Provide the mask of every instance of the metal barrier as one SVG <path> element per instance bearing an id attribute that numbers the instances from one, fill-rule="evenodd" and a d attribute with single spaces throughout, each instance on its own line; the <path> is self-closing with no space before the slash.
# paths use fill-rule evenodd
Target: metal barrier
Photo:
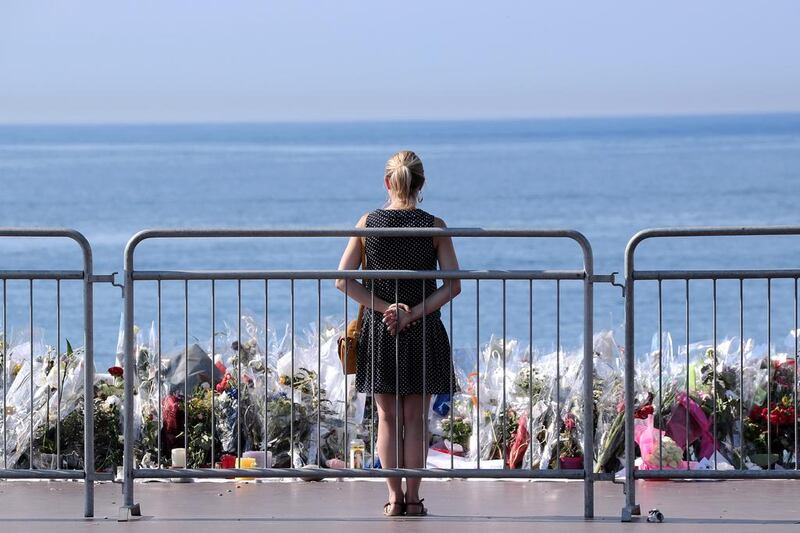
<path id="1" fill-rule="evenodd" d="M 703 227 L 705 228 L 652 229 L 639 232 L 628 243 L 625 255 L 625 490 L 625 506 L 622 511 L 622 521 L 629 521 L 641 511 L 635 497 L 635 479 L 800 479 L 796 458 L 794 469 L 744 470 L 742 465 L 732 470 L 717 470 L 716 455 L 713 470 L 691 470 L 687 459 L 687 469 L 665 469 L 661 452 L 658 469 L 636 470 L 635 463 L 634 417 L 636 357 L 635 332 L 635 287 L 637 282 L 649 281 L 658 283 L 658 374 L 661 381 L 663 338 L 662 305 L 662 280 L 684 280 L 687 384 L 686 398 L 687 420 L 689 405 L 689 300 L 689 280 L 706 280 L 712 282 L 713 390 L 713 445 L 716 452 L 717 448 L 717 280 L 739 280 L 739 346 L 740 358 L 744 352 L 743 340 L 744 332 L 743 280 L 767 279 L 767 363 L 771 364 L 771 283 L 773 279 L 794 279 L 794 327 L 797 331 L 797 282 L 800 277 L 800 270 L 636 270 L 634 262 L 636 249 L 644 240 L 660 238 L 690 237 L 761 236 L 800 235 L 800 227 Z M 742 403 L 743 359 L 739 367 L 739 417 L 740 431 L 743 423 Z M 797 374 L 795 369 L 794 382 L 794 407 L 797 408 Z M 767 370 L 767 395 L 771 388 L 771 372 Z M 797 429 L 795 420 L 795 436 L 794 453 L 797 458 Z M 767 416 L 767 440 L 771 432 Z M 659 410 L 661 407 L 661 386 L 659 386 Z M 797 357 L 797 338 L 795 337 L 795 357 Z M 768 442 L 768 450 L 773 450 Z M 740 456 L 740 464 L 745 457 Z"/>
<path id="2" fill-rule="evenodd" d="M 367 477 L 458 478 L 559 478 L 582 479 L 584 486 L 584 516 L 590 519 L 593 515 L 593 452 L 593 392 L 592 388 L 593 362 L 592 342 L 593 324 L 593 283 L 601 280 L 593 275 L 593 257 L 590 243 L 581 233 L 568 230 L 522 230 L 372 228 L 341 230 L 240 230 L 234 229 L 154 230 L 142 231 L 131 238 L 125 250 L 124 315 L 125 396 L 124 451 L 124 505 L 120 510 L 120 519 L 125 520 L 142 512 L 134 498 L 134 479 L 139 478 L 223 478 L 237 476 L 255 478 L 295 477 L 302 478 L 363 478 Z M 528 280 L 532 291 L 534 280 L 548 280 L 556 283 L 559 300 L 561 281 L 571 280 L 583 283 L 583 382 L 584 464 L 581 470 L 507 469 L 505 460 L 506 452 L 505 434 L 503 441 L 503 469 L 458 469 L 452 468 L 388 468 L 376 469 L 346 468 L 327 468 L 320 470 L 297 468 L 214 468 L 214 455 L 210 468 L 188 469 L 136 468 L 134 454 L 134 359 L 135 355 L 134 302 L 136 284 L 143 281 L 158 282 L 158 328 L 161 329 L 161 281 L 183 281 L 186 328 L 183 353 L 188 353 L 188 286 L 190 281 L 201 280 L 211 281 L 212 340 L 214 336 L 214 280 L 233 280 L 238 282 L 239 336 L 241 341 L 241 280 L 264 280 L 264 304 L 268 312 L 270 280 L 291 280 L 291 332 L 292 374 L 294 374 L 294 280 L 316 280 L 318 293 L 318 324 L 321 301 L 320 284 L 322 280 L 357 279 L 395 279 L 395 288 L 400 280 L 420 280 L 424 288 L 425 280 L 450 279 L 474 280 L 478 291 L 482 280 L 498 280 L 503 282 L 503 342 L 505 354 L 505 280 Z M 139 243 L 151 239 L 204 238 L 246 238 L 397 237 L 438 237 L 498 238 L 503 237 L 525 238 L 570 239 L 580 246 L 583 256 L 583 270 L 459 270 L 453 271 L 355 270 L 167 271 L 140 271 L 135 268 L 134 253 Z M 241 413 L 237 411 L 237 455 L 241 452 L 241 434 L 238 429 Z M 290 424 L 294 423 L 294 386 L 292 388 Z M 556 366 L 561 358 L 560 339 L 557 339 Z M 477 353 L 481 352 L 479 331 L 476 336 Z M 452 338 L 452 300 L 450 300 L 450 332 Z M 561 377 L 558 373 L 556 402 L 560 401 L 558 390 Z M 241 365 L 239 365 L 236 384 L 241 383 Z M 345 294 L 345 323 L 347 323 L 347 294 Z M 161 428 L 162 414 L 159 404 L 158 423 Z M 556 404 L 556 418 L 560 418 L 560 406 Z M 188 398 L 188 391 L 184 380 L 184 398 Z M 160 367 L 161 347 L 159 338 L 158 355 Z M 503 397 L 503 413 L 506 401 L 504 384 Z M 294 436 L 294 427 L 290 427 L 290 436 Z M 161 371 L 157 375 L 160 389 Z M 557 317 L 556 331 L 560 320 L 560 313 Z M 480 316 L 479 304 L 476 313 Z"/>
<path id="3" fill-rule="evenodd" d="M 94 481 L 103 476 L 94 472 L 94 458 L 93 384 L 94 380 L 93 337 L 93 283 L 98 280 L 93 276 L 92 263 L 92 249 L 84 236 L 76 231 L 68 229 L 38 229 L 0 228 L 0 238 L 53 238 L 70 239 L 80 246 L 83 258 L 83 270 L 0 270 L 3 287 L 3 436 L 4 460 L 0 474 L 2 479 L 84 479 L 84 516 L 89 517 L 93 516 Z M 56 301 L 57 333 L 57 361 L 60 383 L 61 357 L 61 281 L 81 281 L 83 286 L 83 308 L 85 353 L 83 386 L 84 390 L 84 468 L 80 470 L 61 469 L 60 437 L 56 437 L 56 469 L 33 469 L 34 415 L 34 387 L 32 374 L 34 359 L 33 347 L 34 307 L 34 281 L 49 280 L 55 281 L 57 294 Z M 7 426 L 8 415 L 7 402 L 8 383 L 7 354 L 7 280 L 28 281 L 31 374 L 30 383 L 30 419 L 29 423 L 30 439 L 28 454 L 30 467 L 26 469 L 8 469 Z M 60 434 L 61 390 L 59 386 L 57 396 L 56 434 Z"/>

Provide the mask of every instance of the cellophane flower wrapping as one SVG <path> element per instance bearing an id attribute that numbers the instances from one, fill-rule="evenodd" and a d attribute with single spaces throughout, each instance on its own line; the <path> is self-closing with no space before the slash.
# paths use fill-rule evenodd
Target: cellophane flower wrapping
<path id="1" fill-rule="evenodd" d="M 270 450 L 274 466 L 342 466 L 348 459 L 349 440 L 360 437 L 366 444 L 367 467 L 379 459 L 372 447 L 379 425 L 368 396 L 355 391 L 355 377 L 343 375 L 336 344 L 345 324 L 332 319 L 297 329 L 293 350 L 288 326 L 265 331 L 260 321 L 243 314 L 240 324 L 227 324 L 212 338 L 162 350 L 160 367 L 157 334 L 153 322 L 135 330 L 134 395 L 135 460 L 138 467 L 169 466 L 171 449 L 188 443 L 187 459 L 189 467 L 209 467 L 224 455 L 253 450 Z M 794 355 L 795 332 L 791 332 L 782 346 L 757 345 L 752 339 L 725 338 L 714 346 L 708 341 L 678 344 L 667 331 L 652 337 L 649 349 L 636 354 L 634 409 L 637 427 L 648 425 L 638 442 L 639 464 L 649 468 L 660 462 L 673 469 L 679 449 L 682 462 L 701 467 L 794 468 L 795 391 L 797 372 Z M 474 466 L 479 457 L 484 468 L 523 468 L 546 469 L 559 467 L 558 456 L 583 454 L 583 354 L 581 349 L 544 350 L 521 343 L 518 339 L 493 336 L 479 350 L 453 347 L 457 393 L 434 398 L 429 413 L 430 445 Z M 7 343 L 6 448 L 9 466 L 45 468 L 53 465 L 55 421 L 61 417 L 61 467 L 81 465 L 84 348 L 68 346 L 59 357 L 38 331 L 34 335 L 32 366 L 29 333 Z M 616 472 L 621 468 L 624 445 L 623 353 L 611 330 L 594 335 L 594 373 L 595 471 Z M 105 469 L 121 464 L 123 377 L 121 356 L 114 368 L 96 374 L 93 407 L 102 436 L 95 467 Z M 29 458 L 33 418 L 34 456 Z"/>

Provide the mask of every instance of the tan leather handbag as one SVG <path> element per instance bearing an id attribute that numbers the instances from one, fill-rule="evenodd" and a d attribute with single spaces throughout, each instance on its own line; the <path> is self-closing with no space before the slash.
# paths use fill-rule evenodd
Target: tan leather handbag
<path id="1" fill-rule="evenodd" d="M 338 351 L 343 370 L 346 374 L 355 374 L 357 369 L 358 340 L 362 325 L 363 320 L 364 306 L 360 305 L 356 319 L 349 322 L 346 328 L 345 336 L 340 336 L 338 340 Z M 361 266 L 364 270 L 366 265 L 365 250 L 365 241 L 362 239 L 361 250 Z"/>

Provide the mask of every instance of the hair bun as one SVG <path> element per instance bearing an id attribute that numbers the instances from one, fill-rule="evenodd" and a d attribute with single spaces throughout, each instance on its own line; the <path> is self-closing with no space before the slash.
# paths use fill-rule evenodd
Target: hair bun
<path id="1" fill-rule="evenodd" d="M 414 152 L 406 150 L 396 152 L 387 162 L 385 170 L 385 175 L 389 180 L 391 189 L 404 204 L 409 205 L 414 204 L 418 193 L 425 181 L 424 170 L 421 160 Z"/>

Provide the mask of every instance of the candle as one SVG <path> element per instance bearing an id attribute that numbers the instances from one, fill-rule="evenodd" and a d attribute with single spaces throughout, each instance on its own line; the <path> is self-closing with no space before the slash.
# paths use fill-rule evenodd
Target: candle
<path id="1" fill-rule="evenodd" d="M 255 468 L 265 468 L 266 462 L 266 452 L 262 451 L 245 451 L 243 457 L 246 458 L 251 458 L 255 460 Z"/>
<path id="2" fill-rule="evenodd" d="M 186 468 L 186 452 L 185 448 L 174 448 L 171 453 L 172 459 L 172 468 Z"/>
<path id="3" fill-rule="evenodd" d="M 240 468 L 244 469 L 251 468 L 256 468 L 256 459 L 251 457 L 244 457 L 240 459 L 237 459 L 236 464 L 236 468 Z"/>
<path id="4" fill-rule="evenodd" d="M 224 469 L 234 468 L 236 459 L 236 457 L 232 455 L 228 454 L 224 454 L 221 458 L 221 467 Z"/>
<path id="5" fill-rule="evenodd" d="M 350 441 L 350 467 L 356 469 L 364 468 L 365 442 L 361 439 L 357 438 Z"/>
<path id="6" fill-rule="evenodd" d="M 236 467 L 244 469 L 252 468 L 256 468 L 256 459 L 252 457 L 245 457 L 236 460 Z M 251 480 L 255 478 L 250 477 L 238 477 L 235 479 L 242 480 Z"/>

